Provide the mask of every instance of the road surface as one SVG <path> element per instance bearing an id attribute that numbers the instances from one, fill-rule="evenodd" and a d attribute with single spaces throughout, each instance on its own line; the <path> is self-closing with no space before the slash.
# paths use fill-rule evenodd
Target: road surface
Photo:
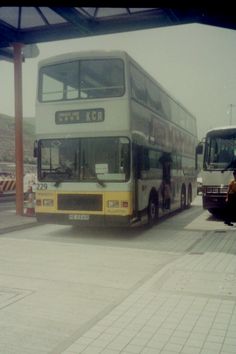
<path id="1" fill-rule="evenodd" d="M 0 235 L 0 354 L 44 354 L 141 353 L 231 353 L 224 350 L 231 333 L 236 333 L 236 239 L 235 228 L 226 228 L 222 221 L 215 219 L 201 207 L 201 198 L 197 197 L 191 208 L 160 221 L 153 228 L 113 229 L 84 229 L 68 226 L 44 225 Z M 204 323 L 204 339 L 200 332 Z M 236 344 L 231 344 L 231 349 L 236 350 Z M 219 348 L 219 340 L 222 336 L 223 340 Z M 221 321 L 215 322 L 220 314 Z M 225 326 L 224 335 L 221 326 Z M 225 312 L 220 313 L 221 307 Z"/>

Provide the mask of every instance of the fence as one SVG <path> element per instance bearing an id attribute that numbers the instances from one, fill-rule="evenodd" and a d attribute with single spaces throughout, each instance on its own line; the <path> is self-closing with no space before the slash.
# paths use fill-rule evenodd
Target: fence
<path id="1" fill-rule="evenodd" d="M 16 182 L 15 178 L 1 178 L 0 176 L 0 194 L 4 193 L 5 192 L 10 192 L 15 191 L 16 187 Z"/>

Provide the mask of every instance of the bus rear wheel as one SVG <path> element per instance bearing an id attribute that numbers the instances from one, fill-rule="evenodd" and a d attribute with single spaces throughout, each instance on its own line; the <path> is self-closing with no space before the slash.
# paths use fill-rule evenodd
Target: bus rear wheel
<path id="1" fill-rule="evenodd" d="M 184 186 L 182 186 L 181 191 L 180 206 L 181 210 L 185 209 L 186 207 L 186 190 Z"/>
<path id="2" fill-rule="evenodd" d="M 149 199 L 148 210 L 148 224 L 149 226 L 153 226 L 155 222 L 158 218 L 158 198 L 153 194 L 152 194 Z"/>
<path id="3" fill-rule="evenodd" d="M 191 183 L 188 188 L 188 190 L 187 203 L 186 207 L 189 208 L 191 206 L 192 200 L 192 190 Z"/>
<path id="4" fill-rule="evenodd" d="M 209 208 L 208 210 L 214 217 L 219 218 L 220 218 L 225 215 L 225 211 L 222 207 L 222 209 L 218 208 Z"/>

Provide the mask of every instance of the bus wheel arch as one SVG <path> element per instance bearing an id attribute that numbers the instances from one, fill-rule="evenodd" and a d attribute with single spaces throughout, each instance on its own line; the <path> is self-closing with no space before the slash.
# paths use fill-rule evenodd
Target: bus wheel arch
<path id="1" fill-rule="evenodd" d="M 180 207 L 181 209 L 185 209 L 186 207 L 186 187 L 184 183 L 181 188 L 180 203 Z"/>
<path id="2" fill-rule="evenodd" d="M 148 220 L 148 224 L 151 226 L 157 221 L 159 213 L 159 203 L 158 192 L 154 189 L 152 189 L 149 196 L 149 200 L 147 210 Z"/>

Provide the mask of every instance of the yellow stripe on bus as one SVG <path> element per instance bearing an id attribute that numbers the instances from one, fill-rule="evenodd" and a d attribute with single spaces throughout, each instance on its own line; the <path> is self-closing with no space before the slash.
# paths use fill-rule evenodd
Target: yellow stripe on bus
<path id="1" fill-rule="evenodd" d="M 83 213 L 94 215 L 119 215 L 124 216 L 131 215 L 133 210 L 133 192 L 109 192 L 80 192 L 82 193 L 74 192 L 60 192 L 36 191 L 36 206 L 35 208 L 36 212 L 45 213 L 51 213 L 72 214 L 70 213 L 85 214 Z M 97 211 L 85 210 L 58 210 L 57 200 L 58 195 L 73 195 L 71 196 L 88 195 L 103 196 L 102 210 Z M 50 207 L 49 205 L 50 201 L 52 201 Z"/>

